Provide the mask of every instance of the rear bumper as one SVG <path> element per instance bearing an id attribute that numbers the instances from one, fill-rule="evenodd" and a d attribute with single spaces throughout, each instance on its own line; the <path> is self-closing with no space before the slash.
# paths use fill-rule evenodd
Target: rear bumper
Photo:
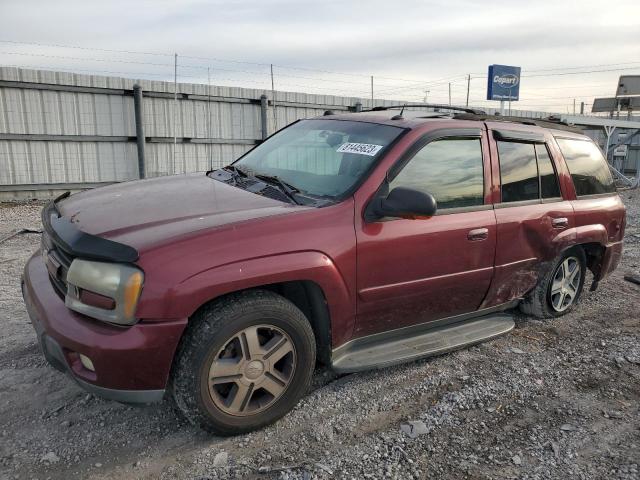
<path id="1" fill-rule="evenodd" d="M 604 252 L 601 260 L 599 272 L 594 279 L 596 282 L 605 278 L 613 272 L 617 267 L 622 256 L 623 246 L 623 241 L 612 243 L 605 246 Z"/>
<path id="2" fill-rule="evenodd" d="M 40 255 L 36 254 L 30 258 L 25 268 L 22 288 L 25 304 L 45 357 L 52 366 L 68 374 L 84 389 L 104 398 L 129 403 L 148 403 L 161 400 L 165 390 L 177 344 L 187 323 L 186 319 L 152 322 L 142 322 L 130 327 L 119 327 L 95 320 L 69 310 L 51 285 L 45 265 Z M 87 370 L 80 361 L 78 354 L 86 355 L 92 361 L 95 371 Z"/>

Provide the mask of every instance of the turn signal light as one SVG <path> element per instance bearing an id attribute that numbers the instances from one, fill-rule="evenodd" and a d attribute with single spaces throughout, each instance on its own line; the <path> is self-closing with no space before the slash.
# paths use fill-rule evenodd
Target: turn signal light
<path id="1" fill-rule="evenodd" d="M 87 290 L 81 289 L 79 297 L 80 301 L 85 304 L 106 310 L 113 310 L 115 307 L 115 300 L 109 297 Z"/>

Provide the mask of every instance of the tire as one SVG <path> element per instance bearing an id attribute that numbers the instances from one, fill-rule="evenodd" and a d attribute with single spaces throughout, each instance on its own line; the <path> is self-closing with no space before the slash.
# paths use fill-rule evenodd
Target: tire
<path id="1" fill-rule="evenodd" d="M 539 318 L 555 318 L 569 313 L 579 301 L 584 285 L 586 270 L 586 257 L 583 249 L 578 246 L 569 249 L 563 253 L 541 279 L 533 290 L 529 292 L 520 304 L 519 308 L 524 313 Z M 580 268 L 577 274 L 581 278 L 573 280 L 571 285 L 567 284 L 566 292 L 552 293 L 552 287 L 557 287 L 561 284 L 559 279 L 561 274 L 560 270 L 563 265 L 568 265 L 564 262 L 568 262 L 570 270 L 572 265 L 576 265 Z M 566 299 L 573 295 L 570 301 Z M 565 299 L 561 300 L 564 293 Z"/>
<path id="2" fill-rule="evenodd" d="M 313 331 L 306 317 L 295 305 L 279 295 L 264 290 L 251 290 L 229 296 L 205 306 L 192 318 L 178 349 L 172 377 L 171 388 L 174 400 L 182 414 L 193 424 L 213 433 L 224 436 L 240 434 L 258 429 L 274 422 L 292 409 L 307 390 L 314 370 L 316 346 Z"/>

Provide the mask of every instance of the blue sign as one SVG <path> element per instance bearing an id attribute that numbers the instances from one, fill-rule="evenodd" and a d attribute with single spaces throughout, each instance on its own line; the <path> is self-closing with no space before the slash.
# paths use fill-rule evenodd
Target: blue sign
<path id="1" fill-rule="evenodd" d="M 490 65 L 488 71 L 487 100 L 506 100 L 515 101 L 519 100 L 520 73 L 521 69 L 520 67 L 500 65 Z"/>

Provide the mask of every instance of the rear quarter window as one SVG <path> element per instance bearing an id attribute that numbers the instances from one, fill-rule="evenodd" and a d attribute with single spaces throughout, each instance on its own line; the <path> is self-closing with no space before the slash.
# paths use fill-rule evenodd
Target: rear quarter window
<path id="1" fill-rule="evenodd" d="M 577 197 L 597 194 L 612 193 L 616 191 L 614 182 L 606 161 L 600 150 L 593 142 L 586 140 L 569 139 L 557 138 L 556 140 L 565 159 L 575 187 Z"/>

